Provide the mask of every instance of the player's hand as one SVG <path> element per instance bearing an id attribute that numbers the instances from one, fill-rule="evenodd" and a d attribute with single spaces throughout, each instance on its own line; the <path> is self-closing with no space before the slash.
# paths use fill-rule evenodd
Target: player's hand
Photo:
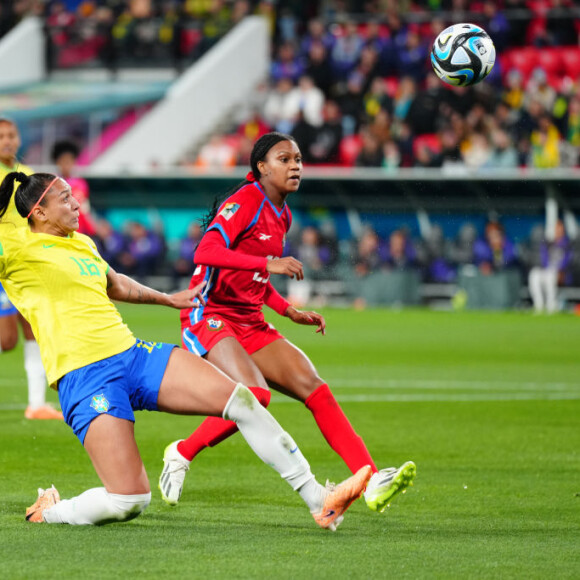
<path id="1" fill-rule="evenodd" d="M 323 316 L 313 311 L 300 311 L 291 306 L 290 305 L 286 311 L 286 316 L 294 322 L 298 324 L 318 326 L 316 332 L 325 335 L 326 324 Z"/>
<path id="2" fill-rule="evenodd" d="M 206 284 L 206 280 L 201 282 L 193 288 L 180 291 L 170 295 L 171 306 L 178 309 L 195 308 L 206 304 L 205 300 L 202 295 L 202 291 Z"/>
<path id="3" fill-rule="evenodd" d="M 303 265 L 300 261 L 293 257 L 283 257 L 285 258 L 273 259 L 268 260 L 266 268 L 267 271 L 272 274 L 282 274 L 291 278 L 295 278 L 298 280 L 304 280 L 304 274 Z"/>

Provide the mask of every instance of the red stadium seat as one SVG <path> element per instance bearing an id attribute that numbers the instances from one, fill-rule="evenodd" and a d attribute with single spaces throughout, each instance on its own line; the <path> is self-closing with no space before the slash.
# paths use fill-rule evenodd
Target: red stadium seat
<path id="1" fill-rule="evenodd" d="M 564 72 L 564 64 L 562 58 L 560 49 L 556 48 L 545 48 L 537 50 L 537 65 L 544 69 L 548 77 L 559 76 Z"/>
<path id="2" fill-rule="evenodd" d="M 524 47 L 511 50 L 509 59 L 510 57 L 511 68 L 515 68 L 519 70 L 526 81 L 533 70 L 538 64 L 538 50 L 534 47 Z"/>
<path id="3" fill-rule="evenodd" d="M 564 47 L 560 49 L 560 57 L 562 62 L 564 74 L 571 77 L 572 79 L 577 80 L 580 76 L 580 48 L 574 47 Z"/>
<path id="4" fill-rule="evenodd" d="M 362 145 L 362 138 L 358 135 L 351 135 L 353 136 L 344 137 L 341 141 L 339 147 L 339 157 L 341 165 L 350 166 L 354 166 L 357 157 L 360 152 Z"/>
<path id="5" fill-rule="evenodd" d="M 413 142 L 413 151 L 415 156 L 417 156 L 417 152 L 420 147 L 425 146 L 429 148 L 433 153 L 439 153 L 441 150 L 441 143 L 438 134 L 424 134 L 416 137 Z"/>

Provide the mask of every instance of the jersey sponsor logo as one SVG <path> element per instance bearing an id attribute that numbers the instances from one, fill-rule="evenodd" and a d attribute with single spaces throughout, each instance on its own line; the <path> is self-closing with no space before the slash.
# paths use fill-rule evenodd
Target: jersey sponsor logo
<path id="1" fill-rule="evenodd" d="M 99 395 L 93 396 L 90 406 L 98 413 L 105 413 L 109 410 L 110 404 L 103 393 Z"/>
<path id="2" fill-rule="evenodd" d="M 219 215 L 221 215 L 226 221 L 230 219 L 236 212 L 240 207 L 240 205 L 236 203 L 227 203 L 222 210 Z"/>
<path id="3" fill-rule="evenodd" d="M 224 327 L 224 322 L 221 320 L 213 318 L 209 318 L 207 321 L 207 326 L 208 330 L 213 331 L 218 331 L 223 329 Z"/>
<path id="4" fill-rule="evenodd" d="M 259 233 L 258 236 L 259 240 L 264 241 L 269 240 L 272 236 L 273 235 L 268 235 L 263 233 Z"/>

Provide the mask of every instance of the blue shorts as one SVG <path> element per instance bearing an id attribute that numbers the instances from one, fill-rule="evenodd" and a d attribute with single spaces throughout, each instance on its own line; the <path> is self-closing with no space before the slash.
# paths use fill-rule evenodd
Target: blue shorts
<path id="1" fill-rule="evenodd" d="M 1 284 L 0 285 L 0 318 L 8 316 L 17 314 L 18 310 L 14 306 L 9 300 L 8 297 Z"/>
<path id="2" fill-rule="evenodd" d="M 105 413 L 118 418 L 135 421 L 133 410 L 157 410 L 158 392 L 171 354 L 176 345 L 137 340 L 136 344 L 126 351 L 67 373 L 58 382 L 59 399 L 65 421 L 83 444 L 90 423 L 101 414 Z"/>

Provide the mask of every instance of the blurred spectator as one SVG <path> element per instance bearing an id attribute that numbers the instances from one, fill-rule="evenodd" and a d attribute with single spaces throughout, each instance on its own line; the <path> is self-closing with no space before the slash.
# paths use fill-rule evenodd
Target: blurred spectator
<path id="1" fill-rule="evenodd" d="M 474 225 L 470 223 L 464 223 L 461 227 L 458 233 L 457 237 L 451 245 L 449 254 L 451 262 L 459 267 L 465 265 L 474 263 L 474 247 L 477 237 L 477 231 Z"/>
<path id="2" fill-rule="evenodd" d="M 384 266 L 387 270 L 408 270 L 413 269 L 417 266 L 416 252 L 412 243 L 403 230 L 399 229 L 392 232 L 389 238 L 387 257 Z"/>
<path id="3" fill-rule="evenodd" d="M 492 131 L 491 137 L 493 148 L 487 164 L 489 167 L 501 169 L 516 168 L 518 165 L 518 157 L 517 152 L 507 132 L 500 128 L 498 128 Z"/>
<path id="4" fill-rule="evenodd" d="M 57 173 L 69 184 L 73 196 L 80 203 L 79 214 L 79 232 L 91 236 L 95 236 L 95 224 L 91 212 L 89 197 L 89 187 L 87 181 L 80 177 L 74 175 L 76 162 L 80 152 L 79 148 L 73 141 L 59 141 L 54 144 L 51 153 L 51 158 L 57 169 Z"/>
<path id="5" fill-rule="evenodd" d="M 293 86 L 292 81 L 288 78 L 284 77 L 279 80 L 268 96 L 265 102 L 263 111 L 264 117 L 267 123 L 278 131 L 285 133 L 290 133 L 295 123 L 295 119 L 290 97 Z"/>
<path id="6" fill-rule="evenodd" d="M 402 162 L 402 158 L 401 153 L 397 144 L 394 140 L 390 140 L 383 144 L 383 156 L 382 167 L 387 171 L 396 171 L 400 167 Z"/>
<path id="7" fill-rule="evenodd" d="M 486 226 L 485 233 L 485 238 L 476 240 L 473 247 L 473 256 L 474 262 L 479 268 L 480 272 L 487 275 L 517 266 L 517 258 L 514 245 L 511 241 L 507 239 L 501 226 L 495 222 L 491 222 Z"/>
<path id="8" fill-rule="evenodd" d="M 314 132 L 313 139 L 306 148 L 308 160 L 313 163 L 336 164 L 339 162 L 339 147 L 343 135 L 340 109 L 335 101 L 327 100 L 324 105 L 323 112 L 324 122 L 320 128 Z"/>
<path id="9" fill-rule="evenodd" d="M 343 131 L 345 136 L 349 136 L 355 134 L 359 129 L 362 116 L 364 112 L 363 94 L 363 87 L 359 78 L 351 77 L 346 86 L 346 91 L 338 97 L 337 101 L 340 107 L 343 119 Z"/>
<path id="10" fill-rule="evenodd" d="M 312 226 L 308 226 L 302 229 L 299 243 L 296 249 L 296 258 L 300 260 L 304 265 L 305 277 L 313 279 L 322 279 L 325 274 L 325 268 L 330 264 L 331 258 L 331 252 L 329 248 L 323 244 L 318 230 Z"/>
<path id="11" fill-rule="evenodd" d="M 417 82 L 423 81 L 429 69 L 427 68 L 429 61 L 429 49 L 428 44 L 422 39 L 417 27 L 410 27 L 406 37 L 405 45 L 398 49 L 398 66 L 399 74 L 411 77 Z"/>
<path id="12" fill-rule="evenodd" d="M 141 278 L 159 273 L 159 270 L 162 265 L 165 253 L 164 240 L 156 233 L 147 229 L 144 225 L 138 222 L 129 222 L 127 225 L 128 243 L 127 247 L 128 253 L 122 255 L 122 263 L 127 272 Z"/>
<path id="13" fill-rule="evenodd" d="M 397 88 L 394 99 L 394 117 L 398 120 L 404 120 L 406 119 L 412 103 L 417 93 L 415 80 L 408 76 L 404 76 L 400 81 Z"/>
<path id="14" fill-rule="evenodd" d="M 272 64 L 271 71 L 271 77 L 274 82 L 280 81 L 281 79 L 286 78 L 290 79 L 293 83 L 297 82 L 299 78 L 304 72 L 304 65 L 301 58 L 296 53 L 294 46 L 291 42 L 285 42 L 278 48 L 277 57 Z"/>
<path id="15" fill-rule="evenodd" d="M 531 146 L 531 165 L 536 168 L 551 168 L 558 167 L 560 163 L 560 157 L 559 144 L 560 136 L 557 129 L 548 115 L 542 115 L 538 121 L 538 127 L 532 133 L 530 138 Z"/>
<path id="16" fill-rule="evenodd" d="M 358 167 L 381 167 L 383 160 L 383 154 L 381 145 L 376 137 L 370 132 L 368 128 L 363 128 L 360 133 L 362 140 L 362 144 L 361 149 L 356 159 L 355 164 Z"/>
<path id="17" fill-rule="evenodd" d="M 570 284 L 571 278 L 569 268 L 571 261 L 571 252 L 570 243 L 566 235 L 562 221 L 558 220 L 555 226 L 554 239 L 550 241 L 544 239 L 539 248 L 539 265 L 534 267 L 530 270 L 528 279 L 529 289 L 535 311 L 539 313 L 545 310 L 549 313 L 555 312 L 558 306 L 557 299 L 557 291 L 558 285 Z"/>
<path id="18" fill-rule="evenodd" d="M 306 56 L 310 54 L 314 46 L 323 47 L 326 55 L 331 50 L 335 42 L 335 37 L 326 30 L 324 22 L 321 19 L 315 18 L 308 21 L 308 25 L 307 31 L 303 36 L 300 45 L 300 52 L 302 56 Z"/>
<path id="19" fill-rule="evenodd" d="M 454 281 L 456 276 L 456 272 L 448 259 L 449 253 L 449 244 L 444 236 L 443 229 L 438 224 L 434 224 L 429 229 L 428 233 L 417 250 L 418 260 L 421 264 L 424 270 L 424 277 L 427 282 L 440 283 L 450 283 Z"/>
<path id="20" fill-rule="evenodd" d="M 178 256 L 173 263 L 173 270 L 174 286 L 177 287 L 179 278 L 185 278 L 189 279 L 193 273 L 194 267 L 194 254 L 203 234 L 200 224 L 196 222 L 192 222 L 188 228 L 186 237 L 181 240 L 179 244 Z"/>
<path id="21" fill-rule="evenodd" d="M 354 266 L 355 274 L 359 277 L 364 277 L 377 270 L 385 263 L 386 257 L 386 248 L 381 243 L 378 235 L 372 227 L 368 226 L 364 228 L 356 246 L 356 252 L 354 262 Z"/>
<path id="22" fill-rule="evenodd" d="M 372 81 L 369 91 L 364 96 L 364 109 L 367 119 L 374 119 L 381 110 L 384 110 L 391 114 L 393 111 L 393 100 L 387 93 L 384 79 L 381 77 L 375 77 Z"/>
<path id="23" fill-rule="evenodd" d="M 553 87 L 550 86 L 546 73 L 543 68 L 534 68 L 527 90 L 527 94 L 533 95 L 533 98 L 541 103 L 545 111 L 551 111 L 553 108 L 554 102 L 556 98 L 556 92 Z"/>
<path id="24" fill-rule="evenodd" d="M 213 134 L 209 142 L 202 146 L 195 163 L 196 166 L 204 169 L 213 170 L 221 169 L 234 166 L 236 162 L 236 155 L 235 150 L 232 145 L 224 140 L 220 134 Z"/>
<path id="25" fill-rule="evenodd" d="M 299 113 L 302 113 L 305 121 L 314 127 L 321 127 L 323 120 L 324 93 L 314 85 L 312 78 L 304 75 L 300 78 L 297 86 L 291 90 L 288 96 L 286 105 L 288 108 L 288 113 L 291 118 L 297 118 Z"/>
<path id="26" fill-rule="evenodd" d="M 510 32 L 510 22 L 506 17 L 503 10 L 499 9 L 495 1 L 486 0 L 483 5 L 483 12 L 485 20 L 483 27 L 493 40 L 497 53 L 501 54 L 509 42 Z"/>
<path id="27" fill-rule="evenodd" d="M 492 156 L 492 152 L 488 138 L 484 133 L 478 132 L 473 132 L 462 154 L 465 164 L 468 168 L 476 171 L 487 166 Z"/>
<path id="28" fill-rule="evenodd" d="M 337 39 L 331 51 L 331 63 L 336 76 L 340 80 L 345 80 L 350 72 L 354 69 L 359 59 L 364 43 L 358 32 L 356 24 L 352 21 L 346 21 L 342 28 L 342 33 Z"/>
<path id="29" fill-rule="evenodd" d="M 405 118 L 411 127 L 415 135 L 428 134 L 435 133 L 438 129 L 439 108 L 444 98 L 444 91 L 448 90 L 442 86 L 442 83 L 434 73 L 430 73 L 427 77 L 425 90 L 419 91 L 413 99 L 410 104 Z"/>
<path id="30" fill-rule="evenodd" d="M 327 50 L 322 42 L 314 42 L 310 47 L 306 58 L 305 73 L 312 78 L 316 86 L 322 90 L 325 96 L 329 96 L 332 88 L 335 83 L 335 80 L 328 56 Z"/>
<path id="31" fill-rule="evenodd" d="M 127 245 L 126 240 L 122 234 L 114 230 L 110 222 L 105 219 L 98 219 L 95 224 L 95 232 L 94 239 L 100 254 L 107 263 L 115 270 L 121 272 L 125 272 L 124 261 L 125 261 L 124 254 L 127 249 Z"/>

